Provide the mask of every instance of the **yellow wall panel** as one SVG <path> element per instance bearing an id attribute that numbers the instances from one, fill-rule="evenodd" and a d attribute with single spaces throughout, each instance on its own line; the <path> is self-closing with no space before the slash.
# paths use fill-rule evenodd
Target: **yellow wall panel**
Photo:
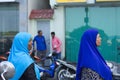
<path id="1" fill-rule="evenodd" d="M 120 0 L 95 0 L 98 2 L 103 2 L 106 1 L 104 2 L 109 1 L 120 1 Z"/>
<path id="2" fill-rule="evenodd" d="M 86 2 L 86 0 L 55 0 L 59 3 L 63 3 L 76 2 Z"/>

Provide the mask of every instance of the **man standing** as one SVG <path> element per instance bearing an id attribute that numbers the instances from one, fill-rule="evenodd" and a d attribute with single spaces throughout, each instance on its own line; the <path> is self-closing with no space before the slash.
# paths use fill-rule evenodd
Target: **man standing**
<path id="1" fill-rule="evenodd" d="M 51 32 L 52 40 L 52 49 L 54 54 L 55 52 L 56 56 L 57 59 L 61 59 L 61 44 L 62 44 L 60 40 L 60 39 L 55 36 L 55 32 Z"/>
<path id="2" fill-rule="evenodd" d="M 38 32 L 38 35 L 35 36 L 33 42 L 33 49 L 35 47 L 34 44 L 34 42 L 36 42 L 37 48 L 37 55 L 40 59 L 45 58 L 46 54 L 46 49 L 47 51 L 45 38 L 42 34 L 42 31 L 40 29 Z M 44 61 L 40 61 L 42 62 L 42 66 L 44 66 Z"/>

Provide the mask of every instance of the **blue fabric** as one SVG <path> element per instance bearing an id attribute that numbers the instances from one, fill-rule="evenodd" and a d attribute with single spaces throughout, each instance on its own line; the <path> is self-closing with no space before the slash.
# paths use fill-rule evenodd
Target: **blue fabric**
<path id="1" fill-rule="evenodd" d="M 23 32 L 19 32 L 21 33 L 18 33 L 15 37 L 13 41 L 12 47 L 10 51 L 10 56 L 9 54 L 8 61 L 10 61 L 15 67 L 15 74 L 13 78 L 9 80 L 19 80 L 19 79 L 22 75 L 24 72 L 30 65 L 31 64 L 34 62 L 30 56 L 28 48 L 28 44 L 30 39 L 31 39 L 31 35 L 29 33 Z M 35 66 L 35 70 L 38 80 L 40 80 L 39 77 L 40 79 L 39 71 Z"/>
<path id="2" fill-rule="evenodd" d="M 86 31 L 83 35 L 81 39 L 81 41 L 78 57 L 78 61 L 76 75 L 76 80 L 81 80 L 81 76 L 79 75 L 81 75 L 81 71 L 82 67 L 90 68 L 91 69 L 95 71 L 105 80 L 112 80 L 112 74 L 110 70 L 102 56 L 100 54 L 97 48 L 96 41 L 96 39 L 98 32 L 96 29 L 90 29 Z"/>
<path id="3" fill-rule="evenodd" d="M 44 36 L 37 36 L 39 35 L 35 36 L 34 40 L 33 41 L 33 47 L 34 45 L 35 40 L 37 45 L 37 50 L 41 51 L 46 50 L 46 44 Z"/>

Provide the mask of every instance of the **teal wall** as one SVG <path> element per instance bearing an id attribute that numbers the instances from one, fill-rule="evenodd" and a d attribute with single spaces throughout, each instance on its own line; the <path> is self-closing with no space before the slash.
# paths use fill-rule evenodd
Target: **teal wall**
<path id="1" fill-rule="evenodd" d="M 102 43 L 100 47 L 98 48 L 101 53 L 102 56 L 107 60 L 118 62 L 120 62 L 120 31 L 120 7 L 89 7 L 88 10 L 88 18 L 89 20 L 88 25 L 84 22 L 84 18 L 86 17 L 85 7 L 66 7 L 65 10 L 65 19 L 66 41 L 65 39 L 66 47 L 66 59 L 69 61 L 76 62 L 78 57 L 79 48 L 81 36 L 85 30 L 92 27 L 92 28 L 96 28 L 100 30 L 99 31 L 101 35 L 102 39 Z"/>

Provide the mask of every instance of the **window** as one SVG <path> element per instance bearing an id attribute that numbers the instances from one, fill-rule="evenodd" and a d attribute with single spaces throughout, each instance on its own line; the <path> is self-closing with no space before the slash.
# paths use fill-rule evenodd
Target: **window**
<path id="1" fill-rule="evenodd" d="M 10 48 L 12 43 L 12 40 L 15 34 L 18 32 L 19 28 L 19 21 L 18 17 L 19 19 L 19 14 L 18 3 L 0 3 L 0 54 L 4 53 L 8 51 L 9 51 Z"/>

